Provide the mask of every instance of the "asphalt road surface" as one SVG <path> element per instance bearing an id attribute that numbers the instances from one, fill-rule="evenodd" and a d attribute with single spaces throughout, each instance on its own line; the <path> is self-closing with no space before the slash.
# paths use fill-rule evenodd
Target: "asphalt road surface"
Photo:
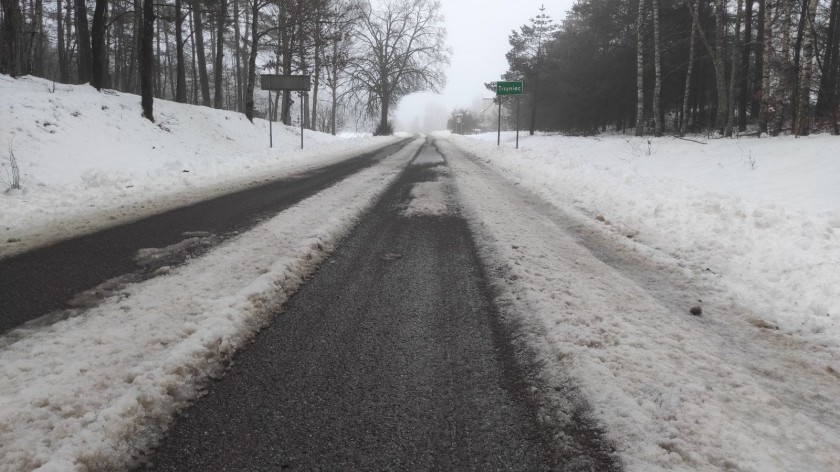
<path id="1" fill-rule="evenodd" d="M 432 146 L 428 146 L 306 285 L 290 299 L 283 312 L 238 355 L 223 379 L 213 382 L 205 395 L 175 421 L 161 445 L 148 456 L 145 468 L 162 471 L 365 470 L 568 470 L 550 445 L 559 434 L 536 420 L 537 408 L 532 403 L 509 341 L 511 336 L 499 318 L 466 223 L 455 213 L 405 215 L 416 183 L 435 181 L 446 167 Z M 571 470 L 613 470 L 611 460 L 602 454 L 602 462 Z"/>
<path id="2" fill-rule="evenodd" d="M 140 248 L 163 248 L 183 241 L 186 234 L 201 232 L 204 236 L 193 249 L 198 250 L 232 232 L 248 229 L 264 218 L 282 210 L 350 175 L 394 153 L 409 142 L 404 141 L 301 175 L 269 183 L 174 210 L 96 233 L 62 241 L 56 244 L 0 260 L 0 333 L 52 312 L 52 317 L 60 318 L 70 313 L 61 311 L 71 300 L 84 306 L 85 300 L 78 294 L 129 273 L 135 281 L 158 268 L 154 263 L 140 268 L 134 258 Z M 173 264 L 181 261 L 161 260 L 159 264 Z M 43 322 L 50 322 L 50 317 L 45 317 Z"/>

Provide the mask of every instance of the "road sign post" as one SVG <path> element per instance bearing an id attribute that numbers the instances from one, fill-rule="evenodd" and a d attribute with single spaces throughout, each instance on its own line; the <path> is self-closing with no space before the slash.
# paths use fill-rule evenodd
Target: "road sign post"
<path id="1" fill-rule="evenodd" d="M 501 111 L 502 97 L 508 95 L 523 95 L 523 81 L 498 81 L 496 84 L 496 95 L 499 102 L 497 141 L 497 146 L 500 145 L 501 117 Z M 517 96 L 517 117 L 516 121 L 517 131 L 517 150 L 518 148 L 519 116 L 519 102 Z"/>
<path id="2" fill-rule="evenodd" d="M 282 91 L 288 90 L 291 91 L 300 91 L 301 101 L 301 113 L 300 117 L 301 123 L 301 149 L 303 149 L 304 115 L 303 102 L 303 92 L 311 89 L 311 75 L 288 75 L 264 74 L 260 76 L 261 81 L 260 83 L 262 90 L 269 90 L 269 111 L 270 147 L 273 145 L 273 135 L 271 123 L 271 90 Z"/>

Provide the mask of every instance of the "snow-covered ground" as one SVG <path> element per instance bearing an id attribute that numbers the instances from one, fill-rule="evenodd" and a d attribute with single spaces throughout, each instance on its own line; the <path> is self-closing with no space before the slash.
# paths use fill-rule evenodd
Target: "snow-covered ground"
<path id="1" fill-rule="evenodd" d="M 592 138 L 553 136 L 520 137 L 520 150 L 513 149 L 513 134 L 507 133 L 501 147 L 496 147 L 496 134 L 454 138 L 460 147 L 483 156 L 496 169 L 562 208 L 572 208 L 602 223 L 603 228 L 679 260 L 689 274 L 711 273 L 758 316 L 785 331 L 840 349 L 840 158 L 840 137 L 825 135 L 797 138 L 790 137 L 699 140 L 704 144 L 667 137 L 658 139 L 611 136 Z"/>
<path id="2" fill-rule="evenodd" d="M 269 149 L 269 125 L 265 120 L 256 119 L 250 124 L 243 114 L 158 100 L 154 104 L 156 123 L 141 119 L 138 96 L 107 91 L 99 94 L 93 87 L 58 84 L 32 77 L 14 79 L 0 74 L 0 257 L 19 252 L 58 238 L 65 238 L 207 198 L 271 178 L 302 172 L 385 144 L 393 139 L 365 137 L 339 138 L 307 130 L 304 135 L 304 149 L 300 150 L 300 128 L 273 124 L 273 148 Z M 7 191 L 11 180 L 9 154 L 11 148 L 17 160 L 22 178 L 22 190 Z"/>
<path id="3" fill-rule="evenodd" d="M 828 137 L 688 141 L 607 136 L 598 138 L 523 137 L 518 151 L 509 133 L 498 149 L 493 135 L 442 138 L 441 147 L 451 166 L 439 182 L 415 188 L 406 215 L 450 212 L 453 202 L 444 196 L 453 178 L 507 315 L 522 317 L 550 388 L 584 398 L 629 470 L 834 471 L 840 463 L 840 162 L 840 139 Z M 408 149 L 317 194 L 184 265 L 161 271 L 157 277 L 121 288 L 98 306 L 48 326 L 28 326 L 0 336 L 0 471 L 103 470 L 133 465 L 143 450 L 157 440 L 175 412 L 201 391 L 203 380 L 219 374 L 227 358 L 260 328 L 419 149 L 419 140 Z M 0 77 L 0 238 L 0 258 L 58 238 L 86 232 L 262 181 L 301 172 L 393 141 L 385 138 L 337 138 L 307 131 L 305 151 L 299 150 L 299 129 L 275 126 L 275 149 L 267 150 L 267 122 L 250 123 L 240 114 L 156 100 L 157 125 L 139 118 L 138 96 L 97 92 L 86 86 L 57 85 L 38 79 Z M 13 149 L 24 175 L 22 190 L 7 191 L 9 147 Z M 573 407 L 556 398 L 549 412 L 559 422 Z M 700 318 L 687 313 L 694 304 L 703 306 Z M 461 150 L 481 158 L 458 157 Z"/>
<path id="4" fill-rule="evenodd" d="M 721 140 L 701 144 L 668 138 L 648 140 L 622 137 L 580 138 L 541 136 L 523 139 L 517 152 L 509 139 L 497 149 L 494 135 L 463 137 L 442 135 L 441 149 L 449 160 L 482 255 L 500 294 L 499 304 L 513 316 L 522 317 L 548 386 L 561 392 L 544 411 L 563 424 L 583 397 L 629 470 L 834 471 L 840 467 L 840 279 L 839 156 L 840 140 L 835 137 Z M 705 310 L 699 318 L 688 313 L 697 304 Z"/>

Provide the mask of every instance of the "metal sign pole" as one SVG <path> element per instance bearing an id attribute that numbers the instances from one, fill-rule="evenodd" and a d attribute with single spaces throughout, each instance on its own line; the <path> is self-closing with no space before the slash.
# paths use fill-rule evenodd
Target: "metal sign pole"
<path id="1" fill-rule="evenodd" d="M 269 95 L 268 112 L 268 116 L 270 135 L 270 148 L 274 147 L 273 146 L 273 141 L 272 120 L 272 116 L 271 112 L 272 108 L 272 96 L 270 88 L 269 91 Z"/>
<path id="2" fill-rule="evenodd" d="M 301 149 L 305 148 L 304 147 L 304 110 L 303 91 L 299 92 L 299 97 L 301 104 L 301 112 L 300 116 L 301 128 Z"/>
<path id="3" fill-rule="evenodd" d="M 499 102 L 498 113 L 498 120 L 497 141 L 497 146 L 500 146 L 500 142 L 501 120 L 501 108 L 502 98 L 500 95 L 498 98 Z"/>

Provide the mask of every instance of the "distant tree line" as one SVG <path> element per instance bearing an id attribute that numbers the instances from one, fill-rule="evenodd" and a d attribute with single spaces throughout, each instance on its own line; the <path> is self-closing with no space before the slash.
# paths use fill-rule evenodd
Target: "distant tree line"
<path id="1" fill-rule="evenodd" d="M 347 108 L 359 104 L 360 112 L 376 119 L 378 132 L 390 130 L 389 115 L 402 96 L 420 90 L 437 90 L 444 85 L 443 69 L 450 57 L 443 44 L 445 36 L 438 0 L 388 0 L 376 8 L 366 0 L 0 0 L 0 72 L 14 76 L 33 75 L 64 83 L 88 83 L 97 89 L 108 88 L 142 95 L 143 115 L 153 121 L 153 98 L 244 112 L 249 119 L 266 111 L 268 103 L 263 102 L 259 111 L 255 94 L 260 73 L 312 75 L 313 90 L 303 94 L 303 126 L 335 134 L 349 115 Z M 293 95 L 287 91 L 274 97 L 271 118 L 290 125 Z"/>
<path id="2" fill-rule="evenodd" d="M 561 130 L 583 135 L 611 130 L 644 135 L 714 133 L 721 135 L 779 133 L 807 135 L 816 129 L 838 134 L 840 77 L 840 0 L 578 0 L 561 23 L 556 26 L 544 11 L 510 35 L 509 68 L 503 79 L 526 81 L 522 106 L 531 130 Z"/>

